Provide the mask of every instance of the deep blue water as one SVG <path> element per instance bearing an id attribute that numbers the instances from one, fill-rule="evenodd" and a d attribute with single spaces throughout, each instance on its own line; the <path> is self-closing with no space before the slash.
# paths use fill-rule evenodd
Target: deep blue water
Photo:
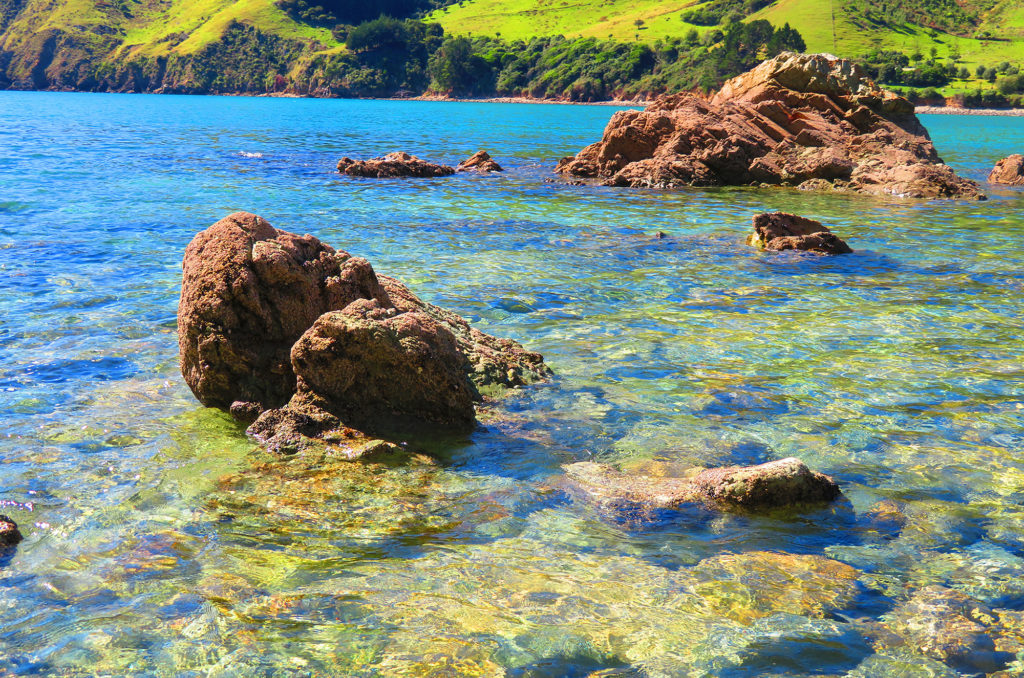
<path id="1" fill-rule="evenodd" d="M 549 184 L 555 160 L 597 139 L 613 109 L 609 107 L 1 92 L 0 120 L 0 509 L 18 520 L 27 539 L 0 569 L 0 673 L 92 675 L 583 675 L 605 668 L 652 675 L 957 675 L 911 647 L 881 647 L 870 629 L 929 584 L 963 591 L 1010 618 L 1024 607 L 1024 388 L 1024 249 L 1024 192 L 990 187 L 986 203 L 915 202 L 751 189 L 645 191 Z M 224 415 L 199 407 L 178 374 L 175 317 L 183 249 L 195 233 L 235 209 L 256 212 L 279 228 L 313 235 L 372 262 L 425 298 L 544 354 L 558 377 L 503 401 L 474 435 L 434 450 L 442 464 L 392 468 L 266 457 Z M 563 489 L 560 464 L 593 458 L 646 473 L 792 456 L 839 479 L 848 501 L 813 515 L 759 517 L 670 511 L 643 519 L 603 513 Z M 980 182 L 997 159 L 1024 148 L 1024 118 L 923 117 L 946 162 Z M 753 213 L 781 208 L 823 220 L 857 252 L 835 259 L 757 252 L 742 244 Z M 484 147 L 508 172 L 425 181 L 350 180 L 332 171 L 338 159 L 403 150 L 451 165 Z M 886 499 L 900 503 L 902 530 L 870 515 Z M 988 628 L 1000 649 L 1010 641 Z"/>

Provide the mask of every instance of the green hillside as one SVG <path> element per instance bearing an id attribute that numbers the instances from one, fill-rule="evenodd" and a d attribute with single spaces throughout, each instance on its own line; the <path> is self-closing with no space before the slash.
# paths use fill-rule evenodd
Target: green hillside
<path id="1" fill-rule="evenodd" d="M 862 60 L 875 78 L 922 101 L 957 95 L 970 105 L 1017 105 L 1024 94 L 1024 0 L 525 0 L 47 0 L 0 0 L 0 88 L 183 92 L 271 92 L 334 96 L 404 96 L 430 92 L 466 96 L 523 96 L 579 100 L 643 97 L 697 88 L 709 89 L 780 49 L 823 51 Z M 375 18 L 382 12 L 397 18 Z"/>
<path id="2" fill-rule="evenodd" d="M 1024 61 L 1024 2 L 1020 0 L 966 0 L 966 11 L 948 10 L 950 3 L 921 0 L 887 4 L 874 0 L 779 0 L 747 16 L 746 20 L 765 19 L 777 26 L 787 23 L 803 35 L 809 51 L 835 52 L 838 56 L 857 57 L 879 48 L 928 55 L 934 46 L 940 59 L 959 53 L 958 62 L 966 66 Z M 700 4 L 682 0 L 504 0 L 468 0 L 432 13 L 427 19 L 441 24 L 448 33 L 474 35 L 499 35 L 507 39 L 524 39 L 544 35 L 612 37 L 618 40 L 651 42 L 684 35 L 689 31 L 707 32 L 709 27 L 686 22 L 686 15 L 693 10 L 723 4 L 730 0 L 714 0 Z M 750 3 L 729 3 L 742 13 Z M 918 12 L 894 9 L 906 5 L 919 8 Z M 934 25 L 916 24 L 915 18 Z"/>

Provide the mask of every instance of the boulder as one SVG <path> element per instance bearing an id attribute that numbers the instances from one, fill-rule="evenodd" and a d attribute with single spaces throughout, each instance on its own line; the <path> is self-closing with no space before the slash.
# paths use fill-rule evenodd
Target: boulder
<path id="1" fill-rule="evenodd" d="M 469 158 L 459 163 L 456 169 L 459 172 L 474 170 L 481 173 L 500 172 L 504 169 L 495 161 L 491 157 L 486 151 L 482 150 L 474 154 Z"/>
<path id="2" fill-rule="evenodd" d="M 381 178 L 409 177 L 426 178 L 448 176 L 454 174 L 455 169 L 448 166 L 427 162 L 404 152 L 396 152 L 368 160 L 356 160 L 346 157 L 338 162 L 337 168 L 340 173 L 350 176 L 358 177 Z"/>
<path id="3" fill-rule="evenodd" d="M 234 213 L 197 235 L 186 249 L 178 323 L 182 374 L 202 404 L 226 410 L 250 427 L 250 433 L 272 446 L 287 449 L 308 438 L 321 438 L 360 427 L 381 434 L 423 430 L 467 431 L 475 422 L 474 403 L 551 375 L 541 356 L 514 342 L 480 333 L 458 315 L 422 301 L 399 281 L 376 274 L 368 261 L 337 251 L 309 235 L 301 237 L 276 229 L 255 214 Z"/>
<path id="4" fill-rule="evenodd" d="M 591 498 L 603 503 L 626 503 L 652 508 L 680 508 L 685 504 L 702 503 L 721 508 L 748 509 L 762 509 L 828 502 L 838 498 L 841 492 L 836 482 L 829 476 L 811 471 L 803 462 L 793 457 L 753 466 L 696 469 L 689 475 L 681 477 L 656 477 L 623 473 L 607 465 L 591 462 L 580 462 L 564 466 L 569 482 Z"/>
<path id="5" fill-rule="evenodd" d="M 299 236 L 275 229 L 265 219 L 249 213 L 238 212 L 225 217 L 194 237 L 186 249 L 178 317 L 178 329 L 181 371 L 191 390 L 204 405 L 230 410 L 249 420 L 265 408 L 284 405 L 295 391 L 295 379 L 289 354 L 294 343 L 323 312 L 343 308 L 356 299 L 375 299 L 388 304 L 388 297 L 367 260 L 337 251 L 309 235 Z"/>
<path id="6" fill-rule="evenodd" d="M 1024 155 L 1018 154 L 1014 154 L 997 162 L 995 166 L 988 176 L 988 181 L 992 183 L 1019 186 L 1024 186 Z"/>
<path id="7" fill-rule="evenodd" d="M 384 308 L 377 301 L 361 300 L 348 305 L 344 310 L 325 313 L 301 336 L 292 348 L 292 366 L 298 378 L 298 394 L 314 394 L 330 404 L 329 410 L 347 425 L 368 432 L 394 432 L 434 426 L 448 430 L 471 430 L 475 422 L 474 402 L 481 399 L 469 377 L 468 362 L 451 330 L 419 310 L 400 313 L 394 308 Z"/>
<path id="8" fill-rule="evenodd" d="M 614 113 L 600 141 L 561 161 L 556 171 L 567 176 L 594 179 L 606 185 L 668 188 L 672 187 L 763 184 L 902 197 L 984 199 L 977 184 L 957 176 L 940 158 L 908 101 L 876 86 L 855 63 L 828 55 L 784 53 L 727 82 L 710 101 L 686 94 L 662 97 L 642 111 L 630 110 Z"/>
<path id="9" fill-rule="evenodd" d="M 23 537 L 19 530 L 17 525 L 12 519 L 5 515 L 0 515 L 0 551 L 11 548 L 21 542 Z"/>
<path id="10" fill-rule="evenodd" d="M 841 239 L 819 222 L 790 213 L 775 212 L 759 214 L 753 217 L 753 233 L 748 236 L 747 243 L 769 251 L 796 250 L 809 251 L 825 254 L 838 254 L 851 253 L 852 249 Z"/>

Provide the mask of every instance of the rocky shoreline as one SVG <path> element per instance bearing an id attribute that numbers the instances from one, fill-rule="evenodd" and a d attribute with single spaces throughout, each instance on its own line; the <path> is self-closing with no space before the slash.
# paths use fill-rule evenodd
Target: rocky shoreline
<path id="1" fill-rule="evenodd" d="M 1024 116 L 1024 109 L 977 109 L 957 107 L 941 106 L 919 106 L 915 108 L 915 113 L 919 115 L 939 114 L 948 115 L 991 116 L 1006 116 L 1017 117 Z"/>

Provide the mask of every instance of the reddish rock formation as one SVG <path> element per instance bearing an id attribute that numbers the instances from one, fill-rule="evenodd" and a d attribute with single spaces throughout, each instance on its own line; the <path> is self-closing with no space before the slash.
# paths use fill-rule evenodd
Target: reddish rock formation
<path id="1" fill-rule="evenodd" d="M 540 355 L 528 352 L 516 342 L 482 334 L 455 314 L 422 301 L 397 280 L 376 275 L 368 261 L 335 250 L 308 235 L 301 237 L 275 229 L 259 216 L 241 212 L 230 215 L 196 236 L 186 250 L 178 323 L 182 374 L 202 403 L 229 411 L 242 422 L 254 422 L 250 432 L 262 439 L 297 440 L 355 426 L 381 433 L 427 427 L 463 431 L 473 426 L 474 406 L 485 395 L 532 382 L 551 374 Z"/>
<path id="2" fill-rule="evenodd" d="M 853 62 L 825 55 L 782 54 L 729 81 L 709 102 L 687 94 L 663 97 L 642 111 L 617 111 L 606 128 L 602 140 L 559 162 L 557 171 L 565 175 L 596 179 L 609 186 L 660 187 L 766 184 L 906 197 L 984 199 L 976 183 L 957 176 L 952 169 L 943 164 L 909 101 L 876 87 Z"/>
<path id="3" fill-rule="evenodd" d="M 412 177 L 423 178 L 448 176 L 454 174 L 455 169 L 448 166 L 428 162 L 404 152 L 394 152 L 381 157 L 368 160 L 355 160 L 346 157 L 339 161 L 337 167 L 338 171 L 349 176 L 377 178 Z"/>
<path id="4" fill-rule="evenodd" d="M 375 299 L 387 304 L 388 298 L 368 261 L 331 248 L 310 235 L 299 236 L 273 228 L 267 221 L 253 214 L 238 212 L 225 217 L 194 237 L 185 252 L 181 295 L 178 312 L 178 328 L 181 370 L 187 384 L 203 404 L 224 409 L 232 408 L 250 419 L 262 409 L 283 405 L 295 391 L 295 377 L 291 369 L 290 352 L 293 344 L 323 312 L 343 308 L 356 299 Z"/>
<path id="5" fill-rule="evenodd" d="M 458 172 L 474 170 L 481 173 L 498 172 L 503 171 L 502 167 L 495 161 L 491 157 L 486 151 L 482 150 L 476 153 L 466 160 L 460 162 L 456 169 Z"/>
<path id="6" fill-rule="evenodd" d="M 1024 155 L 1018 154 L 1014 154 L 997 162 L 995 166 L 988 176 L 988 181 L 992 183 L 1019 186 L 1024 186 Z"/>
<path id="7" fill-rule="evenodd" d="M 748 236 L 747 243 L 767 250 L 778 251 L 793 249 L 828 254 L 852 253 L 852 249 L 820 222 L 793 214 L 781 212 L 759 214 L 753 217 L 753 233 Z"/>
<path id="8" fill-rule="evenodd" d="M 602 502 L 626 502 L 652 508 L 677 508 L 685 504 L 702 503 L 728 508 L 770 508 L 832 501 L 841 495 L 839 487 L 831 477 L 812 471 L 797 458 L 788 458 L 754 466 L 695 470 L 695 474 L 685 477 L 658 477 L 625 474 L 606 465 L 589 462 L 575 463 L 564 467 L 570 481 L 592 498 Z"/>
<path id="9" fill-rule="evenodd" d="M 0 515 L 0 551 L 10 548 L 18 544 L 23 538 L 16 523 L 12 519 L 5 515 Z"/>
<path id="10" fill-rule="evenodd" d="M 359 300 L 342 310 L 323 314 L 292 347 L 292 364 L 298 379 L 298 393 L 314 394 L 330 404 L 329 410 L 348 425 L 367 432 L 412 430 L 434 425 L 449 430 L 470 430 L 475 423 L 474 402 L 480 398 L 468 376 L 468 362 L 451 331 L 426 314 L 414 310 L 400 313 L 394 308 L 384 308 L 377 301 Z"/>

